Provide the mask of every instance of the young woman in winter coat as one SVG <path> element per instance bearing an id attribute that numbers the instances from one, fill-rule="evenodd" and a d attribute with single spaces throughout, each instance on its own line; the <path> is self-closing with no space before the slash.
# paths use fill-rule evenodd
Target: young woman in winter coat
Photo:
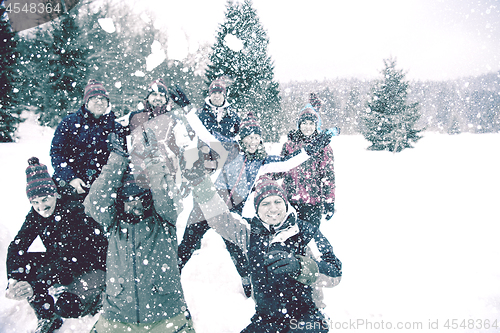
<path id="1" fill-rule="evenodd" d="M 326 146 L 315 156 L 304 163 L 288 171 L 284 176 L 283 185 L 289 195 L 288 199 L 291 205 L 296 209 L 299 218 L 308 221 L 316 226 L 320 225 L 322 214 L 326 214 L 327 221 L 332 217 L 334 212 L 335 190 L 334 158 L 331 146 Z M 288 141 L 283 145 L 281 155 L 286 157 L 314 141 L 320 135 L 317 130 L 318 118 L 317 112 L 308 104 L 299 114 L 297 125 L 297 130 L 290 132 L 288 136 Z"/>
<path id="2" fill-rule="evenodd" d="M 84 202 L 86 213 L 91 216 L 107 230 L 109 244 L 107 257 L 106 290 L 102 314 L 92 331 L 97 333 L 128 332 L 173 333 L 177 332 L 192 333 L 194 330 L 184 297 L 177 262 L 176 219 L 182 210 L 181 199 L 170 170 L 159 152 L 159 147 L 154 132 L 147 128 L 145 132 L 146 137 L 141 140 L 146 156 L 144 162 L 146 175 L 150 182 L 147 188 L 141 187 L 128 172 L 129 161 L 119 142 L 114 142 L 116 138 L 110 138 L 113 150 L 99 177 L 92 186 Z"/>
<path id="3" fill-rule="evenodd" d="M 60 196 L 52 179 L 48 173 L 45 165 L 39 163 L 38 158 L 31 158 L 27 170 L 27 195 L 32 207 L 16 237 L 9 245 L 7 257 L 7 273 L 9 280 L 6 297 L 19 300 L 27 299 L 35 311 L 38 321 L 37 333 L 48 333 L 62 326 L 62 318 L 74 318 L 97 312 L 100 305 L 100 296 L 104 289 L 105 279 L 107 242 L 102 229 L 93 219 L 85 215 L 84 208 L 80 202 L 65 200 Z M 29 247 L 38 236 L 46 248 L 46 252 L 28 252 Z M 49 294 L 49 288 L 56 285 L 63 286 L 57 296 L 57 302 L 53 301 L 55 295 Z"/>
<path id="4" fill-rule="evenodd" d="M 98 176 L 109 155 L 109 151 L 107 147 L 107 138 L 110 133 L 115 133 L 124 138 L 127 134 L 123 126 L 116 122 L 114 112 L 109 110 L 109 96 L 102 83 L 90 79 L 85 89 L 83 104 L 77 112 L 70 114 L 62 119 L 55 131 L 50 150 L 51 160 L 54 171 L 54 180 L 64 194 L 75 195 L 82 201 L 92 183 Z"/>
<path id="5" fill-rule="evenodd" d="M 241 248 L 248 260 L 256 305 L 256 312 L 250 323 L 242 332 L 247 333 L 285 333 L 297 328 L 305 332 L 328 332 L 328 325 L 315 303 L 312 295 L 313 289 L 312 285 L 317 279 L 332 280 L 330 285 L 337 285 L 342 274 L 341 263 L 336 257 L 329 242 L 314 225 L 305 221 L 298 219 L 288 205 L 287 196 L 279 184 L 267 178 L 260 179 L 255 187 L 255 197 L 254 204 L 257 214 L 248 220 L 230 212 L 226 204 L 217 193 L 210 178 L 206 177 L 198 180 L 199 184 L 193 188 L 194 196 L 209 224 L 213 228 L 223 237 Z M 314 257 L 308 249 L 314 242 L 319 252 L 319 257 Z"/>

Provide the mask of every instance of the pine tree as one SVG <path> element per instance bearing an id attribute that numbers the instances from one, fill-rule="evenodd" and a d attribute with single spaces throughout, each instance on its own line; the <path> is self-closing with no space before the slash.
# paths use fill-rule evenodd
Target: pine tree
<path id="1" fill-rule="evenodd" d="M 274 67 L 271 59 L 267 54 L 267 48 L 269 41 L 266 33 L 261 24 L 256 12 L 253 8 L 251 0 L 246 0 L 241 4 L 235 4 L 229 0 L 226 5 L 225 21 L 219 28 L 216 41 L 213 47 L 209 65 L 205 73 L 207 80 L 207 86 L 215 79 L 225 75 L 234 80 L 228 92 L 228 100 L 242 117 L 250 111 L 259 117 L 264 130 L 263 136 L 265 141 L 275 141 L 279 140 L 280 125 L 279 116 L 281 108 L 281 102 L 279 94 L 279 85 L 274 79 Z M 238 40 L 242 46 L 238 48 Z M 231 44 L 236 42 L 236 46 Z"/>
<path id="2" fill-rule="evenodd" d="M 19 61 L 19 53 L 17 50 L 17 38 L 15 34 L 12 30 L 9 22 L 5 14 L 6 10 L 2 2 L 0 5 L 0 92 L 0 142 L 10 142 L 14 141 L 14 136 L 17 126 L 20 121 L 20 110 L 16 107 L 18 100 L 16 92 L 18 91 L 17 84 L 18 73 L 17 68 Z"/>
<path id="3" fill-rule="evenodd" d="M 368 108 L 363 118 L 363 136 L 373 144 L 367 149 L 374 150 L 388 150 L 392 152 L 399 152 L 406 148 L 412 148 L 411 144 L 417 141 L 422 137 L 418 135 L 421 131 L 414 128 L 420 117 L 419 108 L 419 103 L 414 103 L 408 104 L 408 96 L 409 84 L 405 80 L 405 73 L 401 70 L 396 69 L 396 60 L 391 58 L 384 60 L 385 68 L 381 71 L 382 79 L 377 81 L 373 86 L 371 99 L 367 103 Z"/>
<path id="4" fill-rule="evenodd" d="M 50 57 L 48 61 L 49 67 L 49 76 L 47 90 L 47 98 L 45 98 L 45 105 L 51 107 L 50 112 L 42 112 L 40 119 L 40 123 L 52 126 L 56 126 L 64 116 L 76 110 L 81 102 L 86 81 L 86 62 L 87 52 L 85 47 L 81 43 L 80 28 L 77 23 L 75 14 L 68 13 L 52 23 L 53 29 L 53 42 Z"/>

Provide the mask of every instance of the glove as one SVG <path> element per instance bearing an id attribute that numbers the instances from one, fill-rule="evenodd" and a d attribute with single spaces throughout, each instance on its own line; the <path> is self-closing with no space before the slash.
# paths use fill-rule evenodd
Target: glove
<path id="1" fill-rule="evenodd" d="M 339 127 L 333 127 L 329 129 L 325 132 L 329 132 L 332 133 L 332 136 L 336 136 L 340 135 L 340 131 L 341 131 Z"/>
<path id="2" fill-rule="evenodd" d="M 110 152 L 114 152 L 121 156 L 128 158 L 129 156 L 128 152 L 126 151 L 125 146 L 124 139 L 121 137 L 116 133 L 113 132 L 108 135 L 107 139 L 107 143 L 108 149 Z"/>
<path id="3" fill-rule="evenodd" d="M 192 186 L 195 186 L 201 182 L 205 178 L 207 174 L 210 174 L 216 170 L 218 166 L 218 160 L 220 157 L 220 155 L 208 146 L 200 141 L 198 145 L 198 160 L 193 163 L 193 167 L 190 169 L 186 169 L 184 173 L 184 177 L 190 182 Z"/>
<path id="4" fill-rule="evenodd" d="M 269 273 L 278 274 L 288 274 L 292 276 L 297 275 L 300 271 L 301 268 L 299 260 L 292 254 L 285 251 L 276 250 L 268 253 L 264 262 L 265 267 L 266 266 Z"/>
<path id="5" fill-rule="evenodd" d="M 32 297 L 34 293 L 33 289 L 29 283 L 25 281 L 18 281 L 14 279 L 9 279 L 8 286 L 7 290 L 6 291 L 5 297 L 9 299 L 18 300 L 28 299 Z"/>
<path id="6" fill-rule="evenodd" d="M 190 105 L 190 102 L 188 98 L 182 90 L 178 85 L 175 85 L 175 89 L 169 88 L 169 94 L 173 101 L 182 108 L 188 105 Z"/>
<path id="7" fill-rule="evenodd" d="M 319 153 L 324 150 L 326 146 L 328 146 L 333 135 L 330 131 L 327 131 L 320 134 L 309 144 L 304 147 L 304 149 L 309 156 L 313 156 Z"/>
<path id="8" fill-rule="evenodd" d="M 323 207 L 323 211 L 325 215 L 326 213 L 325 219 L 328 221 L 333 217 L 334 213 L 334 203 L 324 203 Z"/>

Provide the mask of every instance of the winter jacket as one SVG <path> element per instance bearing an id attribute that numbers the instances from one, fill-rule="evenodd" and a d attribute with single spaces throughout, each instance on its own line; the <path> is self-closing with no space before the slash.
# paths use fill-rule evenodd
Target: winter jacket
<path id="1" fill-rule="evenodd" d="M 289 171 L 285 174 L 283 184 L 287 192 L 290 203 L 295 204 L 305 204 L 316 205 L 326 203 L 333 203 L 335 199 L 335 185 L 334 162 L 333 150 L 328 145 L 324 150 L 304 163 Z M 285 157 L 299 150 L 316 138 L 318 132 L 308 137 L 304 137 L 299 130 L 290 133 L 287 141 L 282 148 L 281 156 Z"/>
<path id="2" fill-rule="evenodd" d="M 24 256 L 35 239 L 39 236 L 46 249 L 46 256 L 50 264 L 38 269 L 37 278 L 44 281 L 49 280 L 64 284 L 70 284 L 73 278 L 91 270 L 106 270 L 106 261 L 107 241 L 100 225 L 91 218 L 85 215 L 84 208 L 81 203 L 74 201 L 65 201 L 58 198 L 54 212 L 50 217 L 44 218 L 32 208 L 26 217 L 25 221 L 15 238 L 9 245 L 7 259 L 7 273 L 9 278 L 16 278 L 16 273 L 22 273 L 19 269 L 24 261 Z"/>
<path id="3" fill-rule="evenodd" d="M 83 106 L 76 112 L 68 115 L 60 122 L 55 131 L 50 150 L 51 160 L 54 171 L 53 177 L 58 185 L 62 187 L 66 186 L 72 179 L 79 178 L 90 185 L 97 178 L 108 158 L 109 152 L 107 145 L 107 138 L 109 133 L 114 132 L 122 136 L 124 143 L 126 134 L 125 129 L 120 124 L 115 121 L 115 116 L 112 111 L 104 115 L 97 119 Z"/>
<path id="4" fill-rule="evenodd" d="M 341 263 L 334 254 L 331 245 L 318 229 L 306 222 L 297 220 L 294 213 L 289 214 L 282 226 L 276 229 L 270 227 L 265 224 L 256 216 L 251 219 L 244 219 L 230 212 L 225 204 L 218 195 L 207 194 L 207 186 L 200 185 L 194 189 L 196 198 L 210 226 L 216 230 L 221 236 L 239 246 L 248 258 L 256 306 L 256 314 L 281 321 L 288 316 L 296 318 L 307 312 L 313 312 L 316 308 L 312 295 L 313 288 L 311 285 L 319 278 L 332 280 L 342 275 Z M 265 268 L 264 262 L 266 254 L 274 250 L 283 250 L 296 256 L 301 264 L 301 270 L 299 275 L 295 277 L 288 275 L 270 275 Z M 308 247 L 313 246 L 321 253 L 319 258 L 314 257 Z"/>
<path id="5" fill-rule="evenodd" d="M 112 152 L 107 164 L 104 166 L 101 174 L 92 186 L 84 203 L 87 213 L 107 229 L 109 244 L 107 258 L 106 295 L 103 306 L 104 311 L 103 315 L 106 320 L 137 324 L 151 323 L 175 317 L 187 309 L 181 285 L 180 275 L 177 265 L 177 246 L 175 222 L 181 209 L 178 193 L 171 177 L 166 176 L 167 172 L 163 163 L 149 165 L 146 170 L 151 183 L 151 190 L 154 203 L 152 213 L 136 224 L 127 223 L 122 214 L 123 203 L 115 203 L 117 190 L 122 186 L 122 178 L 128 164 L 127 159 Z"/>
<path id="6" fill-rule="evenodd" d="M 218 133 L 227 138 L 234 138 L 238 133 L 240 125 L 241 120 L 237 113 L 233 111 L 231 105 L 226 101 L 221 107 L 217 107 L 211 104 L 209 98 L 206 98 L 204 106 L 200 109 L 197 112 L 198 117 L 205 127 L 211 134 Z M 221 118 L 221 122 L 217 121 L 217 114 L 221 112 L 225 115 Z"/>

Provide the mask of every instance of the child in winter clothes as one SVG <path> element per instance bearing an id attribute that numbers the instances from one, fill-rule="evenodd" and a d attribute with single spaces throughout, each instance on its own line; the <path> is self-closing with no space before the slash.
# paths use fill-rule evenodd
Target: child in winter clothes
<path id="1" fill-rule="evenodd" d="M 326 219 L 329 220 L 333 216 L 334 210 L 335 190 L 334 159 L 331 147 L 327 146 L 315 156 L 297 167 L 292 169 L 285 174 L 283 184 L 289 196 L 288 199 L 291 205 L 296 209 L 299 218 L 308 221 L 316 226 L 320 225 L 322 214 L 326 214 Z M 317 128 L 318 120 L 318 115 L 312 106 L 308 104 L 299 114 L 297 125 L 297 130 L 290 132 L 288 136 L 288 141 L 283 145 L 281 156 L 286 157 L 314 141 L 319 135 Z"/>
<path id="2" fill-rule="evenodd" d="M 52 165 L 55 171 L 54 178 L 61 194 L 73 195 L 82 201 L 92 183 L 98 176 L 109 155 L 109 151 L 107 147 L 107 138 L 110 133 L 115 133 L 124 138 L 127 134 L 122 126 L 116 122 L 114 112 L 109 110 L 109 96 L 102 83 L 91 79 L 85 88 L 82 107 L 76 112 L 64 117 L 57 127 L 55 131 L 50 150 Z"/>
<path id="3" fill-rule="evenodd" d="M 260 180 L 255 187 L 255 198 L 254 203 L 257 214 L 248 220 L 230 212 L 226 204 L 216 192 L 210 177 L 195 180 L 198 184 L 193 191 L 196 199 L 210 226 L 222 236 L 240 247 L 248 259 L 256 306 L 256 312 L 250 323 L 242 332 L 247 333 L 285 333 L 297 328 L 305 332 L 327 332 L 328 328 L 324 317 L 315 305 L 312 294 L 313 289 L 311 286 L 318 278 L 331 279 L 339 278 L 342 274 L 341 263 L 335 256 L 329 242 L 314 225 L 297 218 L 288 205 L 287 196 L 284 190 L 276 182 L 266 178 Z M 320 254 L 320 258 L 314 258 L 307 248 L 314 241 Z"/>
<path id="4" fill-rule="evenodd" d="M 100 226 L 92 219 L 86 216 L 83 205 L 77 201 L 64 201 L 58 193 L 55 184 L 47 171 L 47 167 L 34 157 L 29 160 L 29 165 L 26 170 L 27 180 L 27 196 L 33 206 L 19 232 L 9 246 L 7 258 L 7 273 L 9 280 L 6 297 L 18 300 L 27 299 L 38 317 L 38 326 L 35 332 L 52 332 L 63 324 L 61 317 L 74 318 L 97 312 L 100 305 L 100 297 L 105 285 L 105 256 L 107 248 L 107 242 Z M 29 247 L 39 235 L 46 249 L 43 253 L 28 252 Z M 49 290 L 52 286 L 61 286 L 55 301 Z"/>
<path id="5" fill-rule="evenodd" d="M 113 142 L 117 137 L 111 138 L 112 152 L 98 179 L 93 184 L 84 202 L 86 213 L 107 229 L 109 243 L 107 259 L 106 286 L 106 295 L 103 306 L 103 312 L 92 331 L 97 333 L 126 332 L 172 333 L 177 332 L 192 333 L 194 331 L 182 290 L 180 275 L 177 264 L 176 219 L 182 208 L 180 197 L 175 182 L 158 145 L 154 132 L 148 128 L 140 142 L 146 155 L 144 170 L 150 182 L 147 188 L 141 187 L 128 172 L 129 162 L 120 142 Z"/>

